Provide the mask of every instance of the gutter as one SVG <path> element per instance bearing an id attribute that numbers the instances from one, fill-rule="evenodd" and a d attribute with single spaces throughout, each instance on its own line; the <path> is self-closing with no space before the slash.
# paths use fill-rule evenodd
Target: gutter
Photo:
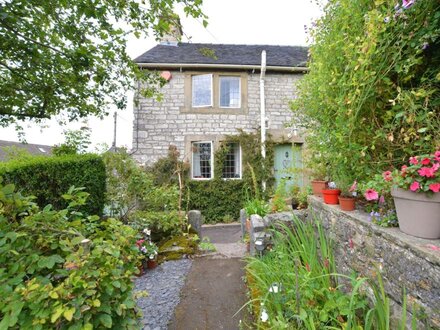
<path id="1" fill-rule="evenodd" d="M 260 65 L 246 65 L 224 64 L 205 64 L 171 63 L 136 63 L 141 68 L 165 68 L 188 69 L 225 69 L 258 70 L 262 69 Z M 309 71 L 309 67 L 296 67 L 274 66 L 266 66 L 266 71 L 271 71 L 305 73 Z"/>

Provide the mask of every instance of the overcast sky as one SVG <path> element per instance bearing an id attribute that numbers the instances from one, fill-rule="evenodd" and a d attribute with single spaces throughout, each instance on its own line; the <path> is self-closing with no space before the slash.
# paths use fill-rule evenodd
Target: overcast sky
<path id="1" fill-rule="evenodd" d="M 190 38 L 190 42 L 240 44 L 302 45 L 307 45 L 307 39 L 304 26 L 310 26 L 311 22 L 321 14 L 320 7 L 310 0 L 204 0 L 203 11 L 208 16 L 209 26 L 205 29 L 200 22 L 191 18 L 181 17 L 185 37 L 183 41 L 187 41 L 187 37 Z M 82 123 L 72 123 L 67 126 L 61 127 L 52 121 L 45 122 L 46 129 L 33 124 L 24 124 L 27 143 L 33 143 L 51 145 L 64 142 L 62 133 L 66 128 L 78 129 Z M 123 111 L 118 112 L 117 139 L 117 146 L 125 146 L 131 149 L 132 137 L 132 94 L 129 93 L 129 102 L 127 108 Z M 111 115 L 105 119 L 90 118 L 88 122 L 92 132 L 91 140 L 94 146 L 105 142 L 110 146 L 113 140 L 113 119 Z M 134 39 L 129 41 L 128 48 L 129 54 L 134 58 L 153 47 L 156 43 L 154 38 L 147 40 Z M 13 127 L 0 128 L 0 140 L 19 141 Z"/>

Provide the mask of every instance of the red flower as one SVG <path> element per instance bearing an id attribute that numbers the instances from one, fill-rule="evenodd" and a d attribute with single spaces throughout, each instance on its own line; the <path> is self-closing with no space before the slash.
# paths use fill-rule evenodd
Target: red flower
<path id="1" fill-rule="evenodd" d="M 434 172 L 433 168 L 423 167 L 422 168 L 418 170 L 419 175 L 423 177 L 434 177 L 435 170 Z"/>
<path id="2" fill-rule="evenodd" d="M 434 154 L 435 160 L 440 162 L 440 149 L 438 152 L 437 150 Z"/>
<path id="3" fill-rule="evenodd" d="M 391 171 L 384 171 L 382 175 L 385 181 L 392 181 L 392 175 Z"/>
<path id="4" fill-rule="evenodd" d="M 141 239 L 137 241 L 136 244 L 139 248 L 140 248 L 145 241 L 144 239 Z"/>
<path id="5" fill-rule="evenodd" d="M 420 190 L 420 186 L 419 182 L 415 181 L 410 185 L 410 190 L 414 192 L 418 190 L 419 188 Z"/>
<path id="6" fill-rule="evenodd" d="M 430 190 L 436 193 L 440 192 L 440 183 L 432 183 L 434 184 L 430 184 L 429 187 Z"/>
<path id="7" fill-rule="evenodd" d="M 435 172 L 440 168 L 440 164 L 439 163 L 435 163 L 432 167 L 433 172 Z"/>
<path id="8" fill-rule="evenodd" d="M 416 157 L 410 157 L 409 162 L 411 165 L 417 165 L 418 163 L 418 161 Z"/>
<path id="9" fill-rule="evenodd" d="M 429 165 L 430 163 L 430 159 L 428 158 L 424 158 L 421 162 L 422 165 Z"/>
<path id="10" fill-rule="evenodd" d="M 404 164 L 401 168 L 401 175 L 404 176 L 406 175 L 406 171 L 408 167 L 405 165 Z"/>

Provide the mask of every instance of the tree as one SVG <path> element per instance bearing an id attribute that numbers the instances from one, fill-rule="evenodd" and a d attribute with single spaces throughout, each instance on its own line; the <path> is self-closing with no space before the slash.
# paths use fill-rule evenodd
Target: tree
<path id="1" fill-rule="evenodd" d="M 148 86 L 141 92 L 147 96 L 152 96 L 157 90 L 159 77 L 139 69 L 130 58 L 126 50 L 127 37 L 131 35 L 138 37 L 152 35 L 158 38 L 169 31 L 171 24 L 176 24 L 177 15 L 173 13 L 173 5 L 182 4 L 185 14 L 197 18 L 201 17 L 206 26 L 206 17 L 200 10 L 202 0 L 69 0 L 0 0 L 0 96 L 0 125 L 6 126 L 19 120 L 33 119 L 37 122 L 60 114 L 70 121 L 90 115 L 101 116 L 107 115 L 108 105 L 113 104 L 122 109 L 126 103 L 125 91 L 134 87 L 135 81 L 140 81 L 142 86 Z"/>
<path id="2" fill-rule="evenodd" d="M 57 156 L 63 155 L 76 154 L 81 154 L 86 153 L 88 148 L 91 143 L 90 139 L 91 131 L 88 126 L 84 126 L 77 130 L 66 130 L 63 132 L 65 137 L 65 142 L 59 145 L 55 145 L 52 149 L 52 153 Z"/>

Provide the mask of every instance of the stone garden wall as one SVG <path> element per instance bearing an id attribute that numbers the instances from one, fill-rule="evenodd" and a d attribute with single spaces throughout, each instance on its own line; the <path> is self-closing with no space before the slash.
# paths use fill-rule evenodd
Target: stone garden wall
<path id="1" fill-rule="evenodd" d="M 359 211 L 345 212 L 340 210 L 338 206 L 324 204 L 321 199 L 312 195 L 309 199 L 309 217 L 316 217 L 320 219 L 327 233 L 335 241 L 335 256 L 338 272 L 348 274 L 353 270 L 360 274 L 372 278 L 379 269 L 383 278 L 385 289 L 392 302 L 394 315 L 400 315 L 403 296 L 403 287 L 406 291 L 409 312 L 414 304 L 429 316 L 431 326 L 437 329 L 440 328 L 440 249 L 440 240 L 430 240 L 420 239 L 404 234 L 397 228 L 383 228 L 371 223 L 367 214 Z M 419 330 L 425 327 L 423 325 L 419 325 Z"/>
<path id="2" fill-rule="evenodd" d="M 416 238 L 403 233 L 397 228 L 383 228 L 372 223 L 366 213 L 358 211 L 347 212 L 340 210 L 339 206 L 323 204 L 321 197 L 309 196 L 309 209 L 307 214 L 302 211 L 286 212 L 268 215 L 263 218 L 252 214 L 250 224 L 250 251 L 252 255 L 258 254 L 255 249 L 254 241 L 263 235 L 266 228 L 281 222 L 285 223 L 290 221 L 294 213 L 301 219 L 318 219 L 322 224 L 328 236 L 333 239 L 335 246 L 335 258 L 338 273 L 349 275 L 354 270 L 361 276 L 375 278 L 376 272 L 380 271 L 384 284 L 385 291 L 390 298 L 393 316 L 399 318 L 402 311 L 403 295 L 403 287 L 406 291 L 408 311 L 408 325 L 411 320 L 411 311 L 414 305 L 419 309 L 419 316 L 426 315 L 425 320 L 433 329 L 440 329 L 440 240 L 428 240 Z M 241 216 L 243 230 L 245 230 L 246 213 L 242 209 Z M 423 323 L 419 323 L 417 329 L 427 329 Z"/>

